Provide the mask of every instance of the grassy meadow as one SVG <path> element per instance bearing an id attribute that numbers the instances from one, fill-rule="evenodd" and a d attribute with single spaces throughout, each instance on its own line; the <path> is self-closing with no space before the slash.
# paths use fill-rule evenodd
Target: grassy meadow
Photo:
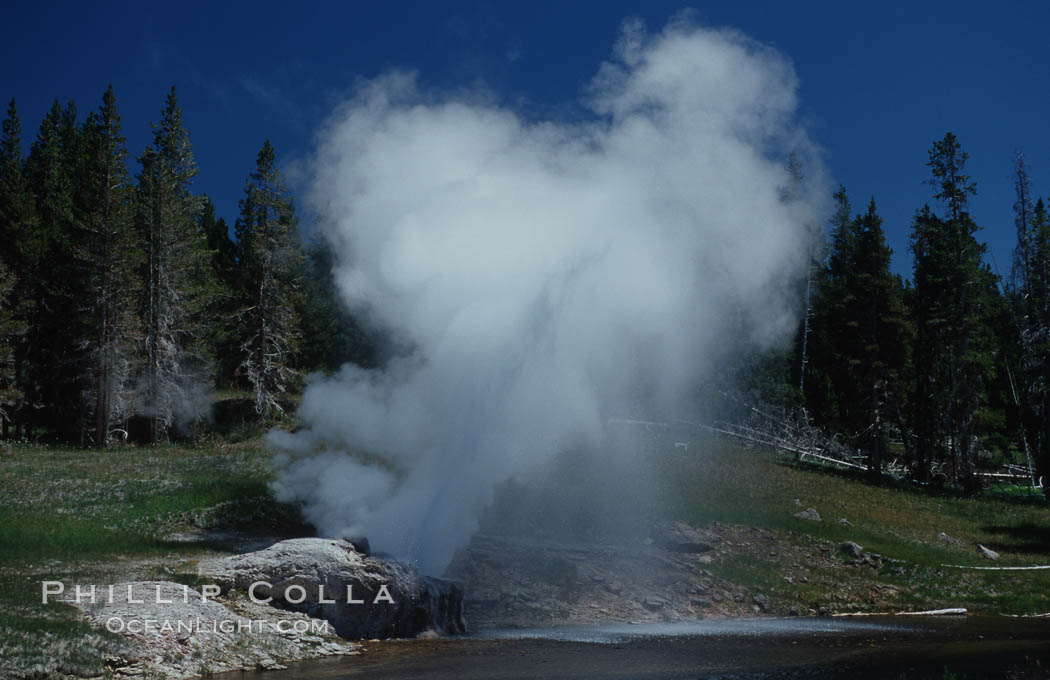
<path id="1" fill-rule="evenodd" d="M 766 452 L 744 451 L 714 442 L 698 456 L 676 450 L 672 488 L 681 490 L 678 499 L 681 515 L 696 525 L 707 525 L 713 522 L 772 530 L 781 546 L 796 548 L 779 550 L 775 555 L 750 549 L 712 568 L 730 579 L 764 589 L 783 601 L 801 602 L 816 611 L 886 611 L 962 607 L 978 613 L 1026 615 L 1050 612 L 1050 570 L 998 571 L 957 567 L 994 567 L 1050 565 L 1050 508 L 1042 498 L 1010 498 L 994 492 L 968 499 L 949 491 L 921 488 L 901 482 L 876 487 L 855 475 L 795 464 L 790 458 Z M 887 557 L 866 570 L 852 569 L 818 558 L 847 541 L 857 542 L 867 551 Z M 876 593 L 868 600 L 836 597 L 836 591 L 851 581 L 868 586 Z M 795 517 L 798 511 L 812 507 L 821 514 L 821 523 Z M 990 561 L 977 553 L 978 543 L 1001 554 L 998 561 Z"/>
<path id="2" fill-rule="evenodd" d="M 273 503 L 267 488 L 270 472 L 258 437 L 234 444 L 212 439 L 195 446 L 114 447 L 102 451 L 13 443 L 0 446 L 0 677 L 73 675 L 94 676 L 104 674 L 101 651 L 119 652 L 122 644 L 116 636 L 88 627 L 71 607 L 53 602 L 41 604 L 41 580 L 86 584 L 157 578 L 178 580 L 177 572 L 193 557 L 213 553 L 218 548 L 206 540 L 172 541 L 170 535 L 196 529 L 241 530 L 278 533 L 298 524 L 298 509 Z"/>
<path id="3" fill-rule="evenodd" d="M 630 541 L 644 539 L 650 519 L 679 519 L 699 527 L 720 528 L 726 543 L 719 558 L 706 568 L 725 579 L 764 593 L 779 604 L 775 613 L 868 612 L 963 607 L 977 613 L 1025 615 L 1050 612 L 1050 570 L 994 571 L 972 568 L 1050 565 L 1050 508 L 1042 497 L 1018 498 L 993 491 L 968 499 L 948 490 L 924 488 L 901 482 L 872 485 L 861 476 L 795 462 L 792 456 L 754 449 L 713 437 L 653 436 L 644 446 L 643 462 L 632 461 L 615 474 L 604 477 L 582 458 L 565 457 L 556 473 L 526 483 L 509 485 L 497 499 L 495 516 L 481 522 L 484 531 L 543 532 Z M 860 562 L 841 553 L 840 545 L 851 540 L 881 558 Z M 823 521 L 800 520 L 795 514 L 812 506 Z M 978 543 L 1002 555 L 992 562 L 977 553 Z"/>
<path id="4" fill-rule="evenodd" d="M 577 503 L 523 505 L 504 487 L 492 511 L 507 503 L 515 515 L 577 527 L 602 520 L 580 485 L 588 480 L 624 508 L 644 508 L 641 520 L 665 517 L 730 531 L 734 545 L 708 567 L 719 576 L 769 595 L 783 613 L 796 604 L 800 613 L 897 610 L 959 606 L 983 613 L 1026 614 L 1050 612 L 1050 571 L 981 571 L 941 566 L 1024 566 L 1050 564 L 1050 508 L 1041 500 L 1009 500 L 998 494 L 972 499 L 904 485 L 874 486 L 848 475 L 798 465 L 776 453 L 744 449 L 717 439 L 656 438 L 646 446 L 639 475 L 604 479 L 583 468 L 559 471 L 556 483 L 544 483 L 544 494 L 580 499 Z M 269 458 L 258 436 L 210 438 L 195 445 L 120 446 L 101 451 L 15 443 L 0 446 L 0 676 L 104 675 L 100 650 L 119 653 L 122 643 L 117 637 L 88 627 L 69 606 L 40 603 L 41 580 L 104 584 L 129 579 L 157 578 L 179 580 L 195 558 L 222 550 L 206 540 L 173 541 L 172 534 L 202 529 L 277 534 L 307 531 L 296 508 L 276 503 L 269 494 Z M 845 540 L 891 559 L 864 565 L 826 558 Z M 1003 554 L 994 564 L 976 554 L 977 542 Z M 800 520 L 794 513 L 811 506 L 820 512 L 823 522 Z M 856 591 L 871 587 L 877 596 L 857 599 Z M 942 531 L 955 541 L 940 540 Z"/>

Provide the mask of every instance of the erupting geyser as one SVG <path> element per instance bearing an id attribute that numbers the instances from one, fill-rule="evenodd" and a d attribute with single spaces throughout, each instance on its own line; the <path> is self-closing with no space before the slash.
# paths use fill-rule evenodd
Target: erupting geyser
<path id="1" fill-rule="evenodd" d="M 311 382 L 299 412 L 306 427 L 298 433 L 272 432 L 269 442 L 282 451 L 276 491 L 283 500 L 305 500 L 307 516 L 325 535 L 365 534 L 379 550 L 415 560 L 424 572 L 441 573 L 456 549 L 468 540 L 496 485 L 549 459 L 563 447 L 597 441 L 609 416 L 678 413 L 694 399 L 695 386 L 727 347 L 765 347 L 794 326 L 798 305 L 791 300 L 808 260 L 821 181 L 809 181 L 786 200 L 788 153 L 804 159 L 811 180 L 820 176 L 811 144 L 795 120 L 797 79 L 788 60 L 736 32 L 695 27 L 682 20 L 653 35 L 628 22 L 611 60 L 602 65 L 588 90 L 589 118 L 572 122 L 528 119 L 484 99 L 445 98 L 418 88 L 412 76 L 396 72 L 371 82 L 335 114 L 319 138 L 311 197 L 339 259 L 337 281 L 345 301 L 408 348 L 378 371 L 347 366 L 337 375 Z"/>

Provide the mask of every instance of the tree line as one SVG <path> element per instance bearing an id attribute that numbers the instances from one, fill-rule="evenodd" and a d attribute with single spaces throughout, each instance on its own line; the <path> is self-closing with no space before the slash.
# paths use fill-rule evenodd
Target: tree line
<path id="1" fill-rule="evenodd" d="M 174 87 L 168 92 L 150 143 L 137 157 L 133 176 L 112 85 L 97 108 L 80 121 L 75 103 L 53 103 L 25 157 L 16 105 L 12 99 L 0 135 L 0 415 L 4 437 L 41 437 L 99 447 L 134 430 L 139 441 L 158 442 L 177 436 L 206 415 L 214 388 L 249 391 L 256 410 L 263 418 L 282 411 L 306 372 L 335 370 L 345 362 L 373 363 L 372 344 L 336 298 L 330 250 L 301 240 L 298 219 L 269 141 L 264 143 L 247 178 L 233 233 L 206 196 L 192 190 L 197 165 Z M 967 154 L 950 132 L 929 149 L 931 201 L 917 210 L 911 224 L 911 280 L 890 273 L 891 257 L 874 197 L 856 213 L 844 188 L 839 186 L 823 246 L 804 282 L 805 313 L 792 348 L 753 359 L 745 372 L 755 399 L 799 410 L 807 421 L 863 452 L 875 479 L 891 460 L 904 463 L 917 481 L 951 481 L 969 493 L 978 490 L 978 469 L 1005 462 L 1031 463 L 1039 476 L 1050 476 L 1050 219 L 1046 201 L 1032 195 L 1026 160 L 1018 153 L 1014 164 L 1016 249 L 1010 272 L 1005 277 L 989 268 L 969 206 L 977 185 L 966 173 Z M 797 200 L 804 176 L 792 158 L 784 201 Z"/>
<path id="2" fill-rule="evenodd" d="M 336 301 L 329 254 L 316 244 L 302 244 L 293 201 L 286 189 L 270 141 L 264 143 L 247 178 L 234 227 L 235 240 L 207 197 L 192 190 L 197 165 L 174 87 L 168 92 L 158 122 L 152 124 L 152 142 L 139 154 L 133 177 L 112 85 L 97 108 L 80 121 L 75 103 L 54 103 L 45 116 L 27 156 L 23 156 L 20 120 L 12 98 L 0 135 L 0 385 L 0 419 L 5 437 L 41 437 L 99 447 L 133 429 L 144 442 L 162 442 L 186 431 L 207 413 L 214 387 L 249 390 L 257 412 L 264 417 L 282 411 L 285 396 L 296 389 L 303 372 L 334 369 L 346 361 L 367 362 L 369 349 L 360 329 Z"/>
<path id="3" fill-rule="evenodd" d="M 914 212 L 909 245 L 913 263 L 911 280 L 890 273 L 890 255 L 874 196 L 863 211 L 855 213 L 844 186 L 837 189 L 824 249 L 813 265 L 814 294 L 808 298 L 804 323 L 791 350 L 779 354 L 772 371 L 754 371 L 759 398 L 802 410 L 805 419 L 864 453 L 870 475 L 878 479 L 892 457 L 917 481 L 955 484 L 967 494 L 979 490 L 979 471 L 1007 463 L 1033 466 L 1037 476 L 1050 476 L 1050 221 L 1046 201 L 1033 197 L 1025 158 L 1019 152 L 1014 162 L 1016 250 L 1010 273 L 1003 276 L 985 262 L 986 245 L 977 238 L 981 229 L 969 211 L 969 201 L 976 193 L 976 184 L 966 173 L 967 155 L 957 137 L 949 132 L 929 149 L 931 201 Z"/>

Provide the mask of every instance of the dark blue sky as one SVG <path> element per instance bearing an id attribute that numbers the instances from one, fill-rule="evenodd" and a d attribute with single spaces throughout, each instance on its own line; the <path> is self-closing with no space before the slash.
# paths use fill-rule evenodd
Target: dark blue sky
<path id="1" fill-rule="evenodd" d="M 735 3 L 628 2 L 412 3 L 320 2 L 182 3 L 178 4 L 10 2 L 3 13 L 8 29 L 0 47 L 0 97 L 18 99 L 26 151 L 52 99 L 75 99 L 83 114 L 97 106 L 108 81 L 114 83 L 132 158 L 149 142 L 149 122 L 157 118 L 169 85 L 176 84 L 200 168 L 196 187 L 212 196 L 218 210 L 232 225 L 244 180 L 264 139 L 271 138 L 283 164 L 308 155 L 317 127 L 358 82 L 392 68 L 417 70 L 424 86 L 446 91 L 484 86 L 527 116 L 563 118 L 578 115 L 583 88 L 610 52 L 623 19 L 637 15 L 654 31 L 683 8 L 692 7 L 700 24 L 735 27 L 791 57 L 800 78 L 803 119 L 822 148 L 833 179 L 846 185 L 857 212 L 875 194 L 900 273 L 911 271 L 906 242 L 912 213 L 930 198 L 925 164 L 930 143 L 952 129 L 970 155 L 969 170 L 980 192 L 971 206 L 1002 272 L 1007 272 L 1013 244 L 1011 163 L 1015 149 L 1023 150 L 1032 169 L 1033 193 L 1050 197 L 1050 2 L 964 3 L 739 2 Z"/>

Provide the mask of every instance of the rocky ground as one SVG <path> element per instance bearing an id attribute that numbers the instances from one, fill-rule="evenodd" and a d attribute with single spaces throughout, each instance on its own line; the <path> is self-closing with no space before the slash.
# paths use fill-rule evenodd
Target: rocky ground
<path id="1" fill-rule="evenodd" d="M 312 624 L 308 616 L 255 604 L 245 598 L 207 599 L 200 591 L 172 582 L 155 581 L 114 584 L 112 599 L 107 589 L 99 589 L 95 601 L 83 600 L 77 604 L 93 624 L 125 637 L 128 644 L 120 654 L 109 654 L 105 664 L 116 676 L 182 679 L 229 671 L 286 668 L 288 663 L 326 656 L 356 654 L 358 646 Z"/>
<path id="2" fill-rule="evenodd" d="M 347 639 L 408 638 L 429 632 L 448 635 L 461 634 L 466 630 L 462 617 L 463 590 L 457 583 L 423 575 L 413 565 L 386 557 L 374 556 L 345 539 L 307 538 L 286 539 L 260 551 L 201 561 L 197 567 L 197 575 L 202 581 L 215 584 L 224 595 L 246 594 L 251 598 L 268 600 L 277 610 L 302 613 L 327 622 L 335 633 Z M 367 546 L 367 539 L 358 543 Z"/>
<path id="3" fill-rule="evenodd" d="M 1050 570 L 1031 570 L 1050 561 L 1046 506 L 869 485 L 848 477 L 789 465 L 775 457 L 705 444 L 701 454 L 660 440 L 647 455 L 645 478 L 623 474 L 594 477 L 594 466 L 565 462 L 554 475 L 502 488 L 481 531 L 458 556 L 448 574 L 465 588 L 464 613 L 469 629 L 776 616 L 892 612 L 959 607 L 986 614 L 1035 615 L 1050 611 Z M 40 581 L 57 579 L 69 584 L 161 584 L 173 588 L 223 580 L 224 569 L 208 571 L 203 565 L 263 549 L 279 540 L 310 535 L 295 508 L 277 504 L 267 496 L 266 456 L 257 451 L 225 450 L 117 450 L 102 460 L 93 453 L 24 446 L 6 460 L 0 493 L 0 677 L 93 677 L 101 674 L 172 678 L 232 669 L 271 668 L 311 657 L 361 652 L 357 642 L 311 634 L 177 636 L 105 633 L 105 610 L 39 604 Z M 248 602 L 242 586 L 229 587 L 217 601 L 223 610 L 193 612 L 206 621 L 324 616 L 311 602 L 297 612 Z M 269 578 L 295 579 L 294 560 L 264 574 Z M 415 590 L 419 602 L 431 599 L 425 588 Z M 990 565 L 1008 567 L 1001 571 L 976 569 Z"/>
<path id="4" fill-rule="evenodd" d="M 464 633 L 461 587 L 454 582 L 422 576 L 409 564 L 372 556 L 341 539 L 297 538 L 273 542 L 257 550 L 226 556 L 186 561 L 176 578 L 198 582 L 194 587 L 172 581 L 134 581 L 96 586 L 90 595 L 76 591 L 71 583 L 60 600 L 78 607 L 92 625 L 120 636 L 126 643 L 106 654 L 105 665 L 111 675 L 176 680 L 222 672 L 286 668 L 289 663 L 322 657 L 359 654 L 360 645 L 350 640 Z M 229 539 L 236 545 L 257 547 L 265 542 L 258 538 L 215 533 L 210 540 Z"/>
<path id="5" fill-rule="evenodd" d="M 714 523 L 702 531 L 680 522 L 662 522 L 652 525 L 649 537 L 637 544 L 611 543 L 583 543 L 477 535 L 467 548 L 459 552 L 447 575 L 465 584 L 465 615 L 471 628 L 516 627 L 771 616 L 827 615 L 863 611 L 899 611 L 908 587 L 885 582 L 896 574 L 906 578 L 909 565 L 865 550 L 857 543 L 790 539 L 773 530 Z M 743 585 L 733 578 L 733 564 L 774 564 L 767 586 Z"/>
<path id="6" fill-rule="evenodd" d="M 107 658 L 107 667 L 117 676 L 177 679 L 224 671 L 282 668 L 293 662 L 326 656 L 359 654 L 361 646 L 347 639 L 445 634 L 503 628 L 813 615 L 902 610 L 917 567 L 867 551 L 855 542 L 834 542 L 761 528 L 715 523 L 701 529 L 679 521 L 652 522 L 647 536 L 639 540 L 597 541 L 566 540 L 550 536 L 513 537 L 479 534 L 457 554 L 444 579 L 423 578 L 411 568 L 358 552 L 349 541 L 311 538 L 284 540 L 263 548 L 262 538 L 214 534 L 245 553 L 184 563 L 198 583 L 186 602 L 184 586 L 167 580 L 116 585 L 116 602 L 81 607 L 92 624 L 104 629 L 113 616 L 125 620 L 196 621 L 196 630 L 120 631 L 128 646 Z M 345 592 L 346 584 L 354 584 L 356 597 L 373 598 L 380 582 L 391 584 L 398 607 L 380 609 L 319 602 L 316 587 L 323 584 L 329 594 Z M 248 585 L 256 580 L 273 584 L 274 605 L 256 604 L 247 595 Z M 773 565 L 764 582 L 735 570 L 740 565 Z M 307 601 L 293 606 L 286 601 L 289 586 L 303 585 Z M 215 630 L 218 621 L 253 622 L 248 630 Z M 201 588 L 210 583 L 222 592 L 210 600 L 200 597 Z M 150 604 L 154 590 L 177 604 Z M 321 632 L 307 623 L 324 619 L 333 625 Z M 806 521 L 828 521 L 806 515 L 806 509 L 796 515 Z M 135 601 L 125 596 L 128 584 Z M 301 630 L 289 625 L 301 621 Z"/>
<path id="7" fill-rule="evenodd" d="M 465 615 L 471 628 L 523 627 L 633 621 L 656 621 L 694 619 L 715 614 L 728 617 L 759 614 L 769 609 L 769 601 L 758 593 L 751 594 L 714 576 L 707 567 L 715 558 L 720 537 L 711 532 L 702 532 L 680 523 L 669 523 L 654 529 L 655 538 L 638 545 L 567 542 L 536 538 L 508 538 L 477 534 L 467 548 L 459 552 L 447 575 L 463 582 L 466 593 Z"/>

